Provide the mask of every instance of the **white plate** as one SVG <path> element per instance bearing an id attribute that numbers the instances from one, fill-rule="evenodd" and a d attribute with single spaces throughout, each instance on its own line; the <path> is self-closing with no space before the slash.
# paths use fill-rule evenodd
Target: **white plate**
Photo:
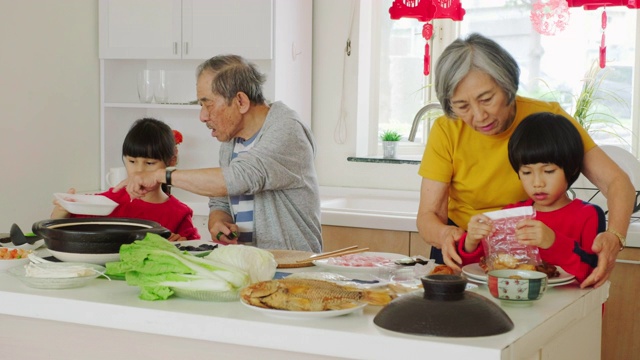
<path id="1" fill-rule="evenodd" d="M 335 317 L 345 315 L 359 311 L 364 308 L 367 304 L 361 304 L 352 308 L 341 310 L 313 311 L 293 311 L 263 308 L 251 305 L 247 303 L 242 299 L 239 301 L 245 306 L 255 311 L 260 312 L 268 316 L 291 319 L 314 319 Z"/>
<path id="2" fill-rule="evenodd" d="M 38 249 L 44 245 L 44 239 L 40 239 L 31 244 L 27 243 L 17 246 L 12 243 L 13 242 L 5 243 L 0 243 L 0 247 L 15 248 L 29 250 L 34 250 Z"/>
<path id="3" fill-rule="evenodd" d="M 479 280 L 475 282 L 481 282 L 486 284 L 487 280 L 487 276 L 479 265 L 478 263 L 465 265 L 462 269 L 462 272 L 471 280 Z M 549 286 L 556 284 L 561 284 L 570 283 L 575 277 L 562 269 L 561 267 L 557 266 L 557 268 L 560 274 L 558 277 L 550 278 L 548 281 Z"/>
<path id="4" fill-rule="evenodd" d="M 390 265 L 386 266 L 346 266 L 334 264 L 331 263 L 331 258 L 318 260 L 314 260 L 313 264 L 319 267 L 327 269 L 332 271 L 339 272 L 363 272 L 376 274 L 385 269 L 393 268 L 396 266 L 393 261 L 406 258 L 408 256 L 394 253 L 370 252 L 364 252 L 359 254 L 355 254 L 353 255 L 373 256 L 377 256 L 382 257 L 391 261 Z"/>
<path id="5" fill-rule="evenodd" d="M 119 253 L 105 254 L 92 254 L 72 253 L 56 251 L 49 249 L 47 250 L 56 258 L 64 262 L 79 262 L 90 263 L 99 265 L 103 265 L 108 262 L 116 262 L 120 260 Z"/>
<path id="6" fill-rule="evenodd" d="M 61 278 L 50 278 L 32 277 L 26 276 L 26 270 L 24 266 L 19 266 L 6 270 L 9 274 L 17 278 L 28 286 L 31 287 L 41 289 L 64 289 L 82 287 L 91 281 L 104 273 L 106 269 L 102 266 L 94 264 L 87 264 L 79 263 L 75 264 L 61 263 L 45 264 L 47 263 L 38 265 L 44 267 L 50 267 L 54 268 L 68 266 L 80 265 L 95 270 L 91 275 L 85 276 Z"/>
<path id="7" fill-rule="evenodd" d="M 182 247 L 191 246 L 197 248 L 202 245 L 220 245 L 209 240 L 187 240 L 185 241 L 180 241 L 172 242 L 172 244 L 178 245 Z M 194 255 L 196 255 L 210 252 L 213 249 L 207 250 L 195 250 L 179 249 L 181 250 L 185 250 Z"/>
<path id="8" fill-rule="evenodd" d="M 104 196 L 100 195 L 76 194 L 60 193 L 53 193 L 59 205 L 69 212 L 75 214 L 105 216 L 110 214 L 118 205 L 116 202 Z"/>

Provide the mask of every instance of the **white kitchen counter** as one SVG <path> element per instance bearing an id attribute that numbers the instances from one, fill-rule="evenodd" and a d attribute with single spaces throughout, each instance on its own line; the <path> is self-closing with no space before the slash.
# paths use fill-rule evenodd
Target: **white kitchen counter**
<path id="1" fill-rule="evenodd" d="M 516 327 L 506 334 L 474 338 L 447 338 L 405 335 L 382 330 L 372 323 L 379 307 L 367 306 L 362 312 L 334 318 L 308 320 L 273 318 L 247 308 L 239 302 L 205 302 L 173 297 L 165 301 L 148 302 L 138 299 L 139 288 L 129 286 L 123 281 L 96 280 L 83 288 L 63 290 L 41 290 L 29 288 L 5 273 L 0 273 L 0 312 L 2 357 L 28 359 L 98 359 L 197 358 L 207 355 L 216 358 L 261 359 L 282 358 L 309 359 L 331 357 L 358 359 L 424 358 L 471 359 L 599 359 L 600 348 L 602 304 L 608 296 L 608 284 L 598 289 L 581 290 L 574 284 L 549 289 L 542 299 L 527 307 L 503 306 Z M 490 298 L 486 285 L 473 291 Z"/>

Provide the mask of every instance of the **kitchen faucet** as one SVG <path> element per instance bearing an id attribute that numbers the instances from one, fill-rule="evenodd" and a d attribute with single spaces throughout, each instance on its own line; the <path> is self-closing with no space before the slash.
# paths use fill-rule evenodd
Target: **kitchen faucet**
<path id="1" fill-rule="evenodd" d="M 439 109 L 441 110 L 442 108 L 439 102 L 433 102 L 426 105 L 419 110 L 416 114 L 414 118 L 413 122 L 408 139 L 409 141 L 413 142 L 415 139 L 416 133 L 420 122 L 425 113 L 429 112 L 430 110 Z"/>

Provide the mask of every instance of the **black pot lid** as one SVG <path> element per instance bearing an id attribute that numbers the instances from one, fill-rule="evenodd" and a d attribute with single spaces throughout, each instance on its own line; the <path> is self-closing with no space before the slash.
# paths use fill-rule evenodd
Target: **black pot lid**
<path id="1" fill-rule="evenodd" d="M 424 287 L 424 292 L 416 292 L 404 295 L 394 300 L 382 309 L 374 318 L 374 323 L 384 329 L 407 334 L 449 337 L 473 337 L 497 335 L 513 330 L 513 323 L 506 313 L 497 305 L 490 300 L 482 296 L 471 292 L 465 291 L 466 281 L 463 277 L 455 275 L 430 275 L 421 279 Z"/>

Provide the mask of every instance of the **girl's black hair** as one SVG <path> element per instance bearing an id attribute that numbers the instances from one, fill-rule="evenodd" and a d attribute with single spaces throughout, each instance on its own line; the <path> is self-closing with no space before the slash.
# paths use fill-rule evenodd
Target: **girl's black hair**
<path id="1" fill-rule="evenodd" d="M 163 122 L 153 118 L 143 118 L 134 122 L 124 140 L 122 148 L 122 156 L 141 157 L 163 161 L 169 167 L 175 154 L 175 138 L 172 130 L 168 125 Z"/>
<path id="2" fill-rule="evenodd" d="M 578 131 L 571 121 L 562 115 L 545 112 L 530 114 L 516 128 L 508 143 L 508 153 L 510 164 L 517 173 L 521 166 L 539 163 L 553 163 L 563 169 L 569 187 L 575 182 L 581 173 L 584 154 L 584 146 Z"/>

